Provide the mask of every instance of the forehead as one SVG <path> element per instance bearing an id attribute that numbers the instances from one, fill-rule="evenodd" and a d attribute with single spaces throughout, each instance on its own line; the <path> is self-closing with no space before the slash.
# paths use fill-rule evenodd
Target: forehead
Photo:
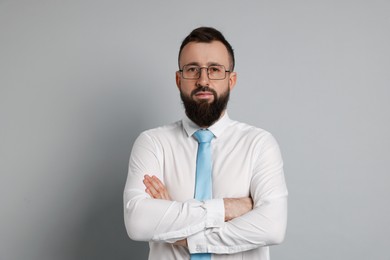
<path id="1" fill-rule="evenodd" d="M 183 48 L 181 53 L 179 62 L 181 66 L 191 63 L 199 64 L 200 66 L 204 66 L 217 63 L 223 65 L 228 68 L 229 64 L 229 55 L 227 50 L 225 46 L 219 41 L 213 41 L 209 43 L 197 42 L 190 42 Z"/>

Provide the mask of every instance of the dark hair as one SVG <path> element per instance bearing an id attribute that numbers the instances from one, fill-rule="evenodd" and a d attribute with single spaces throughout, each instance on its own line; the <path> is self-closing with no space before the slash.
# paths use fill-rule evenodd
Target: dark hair
<path id="1" fill-rule="evenodd" d="M 200 27 L 195 29 L 183 40 L 183 41 L 180 47 L 178 58 L 179 62 L 180 61 L 180 57 L 182 50 L 188 43 L 193 42 L 209 43 L 213 41 L 219 41 L 224 44 L 229 54 L 230 58 L 230 66 L 229 70 L 234 70 L 235 61 L 233 48 L 230 44 L 225 38 L 222 33 L 214 28 L 210 27 Z"/>

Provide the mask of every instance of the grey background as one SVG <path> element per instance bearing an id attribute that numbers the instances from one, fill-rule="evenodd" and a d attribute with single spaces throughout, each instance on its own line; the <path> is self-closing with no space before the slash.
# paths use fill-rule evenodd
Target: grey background
<path id="1" fill-rule="evenodd" d="M 127 236 L 123 222 L 122 197 L 131 146 L 140 131 L 175 121 L 182 117 L 182 108 L 174 80 L 174 73 L 177 69 L 177 52 L 181 41 L 193 28 L 203 25 L 214 26 L 222 31 L 235 48 L 237 60 L 238 83 L 232 94 L 229 110 L 231 118 L 266 129 L 274 134 L 282 148 L 289 191 L 289 223 L 285 243 L 271 249 L 272 259 L 390 259 L 389 155 L 390 67 L 390 2 L 386 0 L 293 1 L 91 1 L 11 1 L 1 0 L 0 5 L 0 198 L 0 260 L 93 259 L 147 259 L 147 243 L 131 241 Z"/>

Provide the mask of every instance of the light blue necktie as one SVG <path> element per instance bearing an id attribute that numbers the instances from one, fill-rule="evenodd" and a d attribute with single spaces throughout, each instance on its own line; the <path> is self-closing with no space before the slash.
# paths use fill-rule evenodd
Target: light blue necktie
<path id="1" fill-rule="evenodd" d="M 194 136 L 197 140 L 199 144 L 198 147 L 196 166 L 195 192 L 195 199 L 202 201 L 207 200 L 212 198 L 212 168 L 211 147 L 210 142 L 214 137 L 213 133 L 208 130 L 199 130 L 194 133 Z M 198 254 L 191 254 L 191 260 L 211 260 L 211 253 L 200 253 Z"/>

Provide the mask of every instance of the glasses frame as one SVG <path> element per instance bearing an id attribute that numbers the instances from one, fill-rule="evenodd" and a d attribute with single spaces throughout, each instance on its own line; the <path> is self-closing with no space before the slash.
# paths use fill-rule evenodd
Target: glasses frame
<path id="1" fill-rule="evenodd" d="M 231 70 L 226 70 L 225 66 L 223 65 L 217 64 L 211 65 L 207 67 L 203 67 L 192 64 L 185 64 L 187 65 L 183 65 L 183 67 L 178 71 L 180 72 L 183 79 L 194 80 L 196 80 L 200 78 L 201 76 L 202 69 L 206 69 L 208 79 L 211 80 L 222 80 L 226 79 L 226 74 L 232 72 Z M 215 66 L 219 66 L 223 67 L 225 73 L 223 78 L 219 79 L 211 79 L 209 75 L 209 68 Z M 183 71 L 184 67 L 188 66 L 192 66 L 190 65 L 199 67 L 199 76 L 196 78 L 188 78 L 184 77 Z"/>

